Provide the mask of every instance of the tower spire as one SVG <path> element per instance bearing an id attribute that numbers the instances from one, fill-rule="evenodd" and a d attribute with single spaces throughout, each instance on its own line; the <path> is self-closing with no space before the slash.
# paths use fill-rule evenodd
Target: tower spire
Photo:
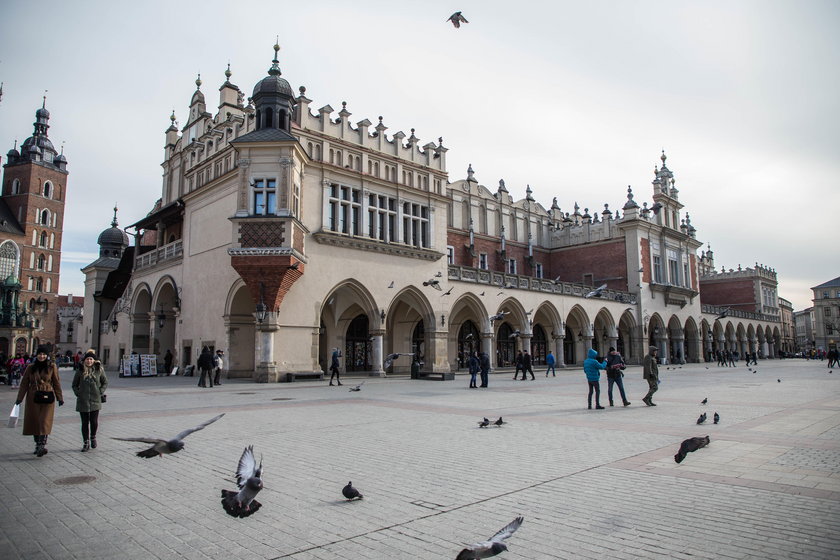
<path id="1" fill-rule="evenodd" d="M 273 46 L 274 52 L 274 57 L 272 61 L 272 65 L 267 73 L 270 75 L 281 75 L 282 73 L 279 66 L 278 53 L 280 49 L 279 42 L 279 36 L 278 34 L 275 45 Z"/>
<path id="2" fill-rule="evenodd" d="M 117 227 L 118 225 L 117 218 L 117 214 L 118 208 L 115 202 L 115 205 L 113 209 L 114 211 L 114 216 L 111 225 L 113 227 Z"/>

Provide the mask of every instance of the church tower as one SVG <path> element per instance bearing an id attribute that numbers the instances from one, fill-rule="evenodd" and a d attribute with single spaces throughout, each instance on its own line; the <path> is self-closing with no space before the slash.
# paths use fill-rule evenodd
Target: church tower
<path id="1" fill-rule="evenodd" d="M 19 152 L 15 147 L 8 152 L 4 172 L 0 210 L 2 217 L 0 235 L 0 267 L 5 282 L 14 273 L 20 286 L 18 298 L 19 315 L 25 311 L 34 331 L 25 337 L 20 333 L 9 333 L 15 340 L 8 340 L 9 351 L 14 352 L 26 345 L 25 352 L 32 352 L 38 344 L 54 344 L 56 306 L 59 282 L 61 248 L 67 180 L 67 160 L 63 153 L 58 153 L 48 136 L 50 112 L 45 108 L 45 98 L 42 107 L 36 110 L 33 134 L 23 142 Z"/>

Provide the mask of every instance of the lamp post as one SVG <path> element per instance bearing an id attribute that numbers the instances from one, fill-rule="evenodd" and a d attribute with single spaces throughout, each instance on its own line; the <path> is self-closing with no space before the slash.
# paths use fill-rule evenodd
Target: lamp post
<path id="1" fill-rule="evenodd" d="M 166 316 L 163 309 L 163 308 L 162 304 L 160 307 L 160 311 L 156 317 L 159 329 L 163 329 L 165 325 L 166 321 Z"/>
<path id="2" fill-rule="evenodd" d="M 266 319 L 268 311 L 266 306 L 264 302 L 264 284 L 260 281 L 260 300 L 256 306 L 256 316 L 257 322 L 261 324 Z"/>
<path id="3" fill-rule="evenodd" d="M 111 320 L 110 325 L 112 330 L 115 334 L 119 326 L 119 323 L 116 317 L 116 316 Z"/>

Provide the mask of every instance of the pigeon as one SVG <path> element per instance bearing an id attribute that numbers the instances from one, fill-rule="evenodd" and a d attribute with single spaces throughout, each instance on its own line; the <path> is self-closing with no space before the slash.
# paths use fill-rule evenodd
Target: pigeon
<path id="1" fill-rule="evenodd" d="M 442 277 L 442 273 L 439 271 L 435 274 L 435 278 L 440 278 Z"/>
<path id="2" fill-rule="evenodd" d="M 391 281 L 388 287 L 390 290 L 390 288 L 394 288 L 394 281 Z"/>
<path id="3" fill-rule="evenodd" d="M 481 297 L 485 296 L 485 291 L 482 291 L 480 295 Z"/>
<path id="4" fill-rule="evenodd" d="M 478 422 L 479 426 L 479 428 L 485 428 L 490 425 L 490 421 L 488 418 L 484 417 L 483 421 Z"/>
<path id="5" fill-rule="evenodd" d="M 555 278 L 553 282 L 556 284 L 559 284 L 561 280 L 561 276 L 557 276 L 559 277 Z"/>
<path id="6" fill-rule="evenodd" d="M 461 11 L 457 11 L 450 16 L 446 21 L 451 21 L 455 28 L 460 28 L 461 23 L 469 23 L 467 19 L 463 16 Z"/>
<path id="7" fill-rule="evenodd" d="M 433 278 L 433 279 L 428 280 L 423 282 L 423 286 L 430 286 L 439 291 L 443 291 L 439 284 L 439 280 L 437 280 Z"/>
<path id="8" fill-rule="evenodd" d="M 708 398 L 704 398 L 701 402 L 702 405 L 706 405 L 708 402 Z"/>
<path id="9" fill-rule="evenodd" d="M 494 422 L 494 425 L 500 427 L 505 424 L 507 424 L 508 423 L 502 420 L 504 419 L 500 416 L 497 421 Z"/>
<path id="10" fill-rule="evenodd" d="M 707 418 L 707 416 L 705 412 L 701 414 L 697 420 L 697 424 L 701 424 L 705 422 Z"/>
<path id="11" fill-rule="evenodd" d="M 687 439 L 683 441 L 678 452 L 674 457 L 676 463 L 681 463 L 689 452 L 693 452 L 706 446 L 710 443 L 710 439 L 708 435 L 704 437 L 695 437 Z"/>
<path id="12" fill-rule="evenodd" d="M 713 416 L 713 422 L 714 424 L 718 424 L 720 419 L 720 417 L 718 413 L 716 411 Z"/>
<path id="13" fill-rule="evenodd" d="M 140 442 L 152 444 L 151 448 L 136 453 L 137 457 L 148 458 L 177 452 L 184 448 L 183 439 L 194 432 L 201 430 L 220 419 L 225 414 L 223 413 L 195 427 L 183 431 L 176 436 L 171 440 L 167 440 L 155 438 L 111 438 L 116 440 Z"/>
<path id="14" fill-rule="evenodd" d="M 357 499 L 362 500 L 363 496 L 356 488 L 352 486 L 351 480 L 347 485 L 343 487 L 342 492 L 343 496 L 349 501 L 355 500 Z"/>
<path id="15" fill-rule="evenodd" d="M 349 391 L 354 392 L 362 391 L 361 390 L 361 388 L 365 381 L 362 381 L 362 383 L 350 388 Z"/>
<path id="16" fill-rule="evenodd" d="M 527 316 L 531 315 L 532 314 L 534 310 L 532 309 L 528 311 L 524 314 Z"/>
<path id="17" fill-rule="evenodd" d="M 504 551 L 508 550 L 507 546 L 503 541 L 510 537 L 521 525 L 524 519 L 522 516 L 519 516 L 487 540 L 467 546 L 457 556 L 455 560 L 475 560 L 487 558 L 497 555 Z"/>
<path id="18" fill-rule="evenodd" d="M 730 307 L 726 307 L 721 310 L 721 311 L 718 316 L 717 319 L 722 319 L 727 317 L 729 312 L 731 309 Z"/>
<path id="19" fill-rule="evenodd" d="M 505 316 L 511 312 L 508 311 L 502 311 L 497 314 L 489 317 L 489 319 L 492 323 L 492 321 L 500 320 L 504 319 Z"/>
<path id="20" fill-rule="evenodd" d="M 413 353 L 393 353 L 386 356 L 385 360 L 383 365 L 385 370 L 392 365 L 393 361 L 401 356 L 413 356 Z"/>
<path id="21" fill-rule="evenodd" d="M 779 379 L 777 379 L 777 382 L 779 383 L 782 381 Z"/>
<path id="22" fill-rule="evenodd" d="M 228 514 L 234 517 L 244 518 L 251 515 L 261 508 L 261 503 L 254 499 L 263 487 L 262 476 L 262 459 L 258 467 L 253 452 L 253 446 L 249 445 L 244 450 L 239 460 L 237 471 L 237 484 L 240 491 L 221 490 L 221 503 Z"/>
<path id="23" fill-rule="evenodd" d="M 451 294 L 454 288 L 455 287 L 451 287 L 448 291 L 442 294 L 442 296 L 447 296 Z"/>
<path id="24" fill-rule="evenodd" d="M 601 297 L 603 291 L 607 288 L 607 284 L 602 284 L 602 285 L 587 293 L 584 297 L 586 298 Z"/>
<path id="25" fill-rule="evenodd" d="M 656 202 L 653 206 L 651 206 L 650 210 L 654 212 L 654 214 L 658 214 L 661 209 L 663 206 L 660 202 Z"/>
<path id="26" fill-rule="evenodd" d="M 521 334 L 519 330 L 518 329 L 514 331 L 509 335 L 509 338 L 516 338 L 520 337 Z"/>

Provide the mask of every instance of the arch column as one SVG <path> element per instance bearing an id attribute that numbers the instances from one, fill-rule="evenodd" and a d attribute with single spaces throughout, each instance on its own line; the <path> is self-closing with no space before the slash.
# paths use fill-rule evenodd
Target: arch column
<path id="1" fill-rule="evenodd" d="M 448 355 L 448 331 L 442 330 L 435 330 L 437 331 L 427 332 L 426 336 L 429 347 L 426 351 L 425 360 L 426 371 L 432 373 L 441 373 L 446 374 L 451 372 L 451 368 Z"/>
<path id="2" fill-rule="evenodd" d="M 494 368 L 492 364 L 494 363 L 493 341 L 494 337 L 493 332 L 487 333 L 486 332 L 481 334 L 481 351 L 487 355 L 489 359 L 490 363 L 490 367 L 489 371 L 492 372 Z"/>
<path id="3" fill-rule="evenodd" d="M 278 328 L 277 318 L 277 313 L 273 312 L 268 312 L 265 319 L 262 323 L 256 322 L 256 331 L 257 341 L 255 350 L 256 356 L 256 365 L 253 377 L 254 381 L 260 383 L 272 383 L 277 382 L 279 373 L 275 359 L 274 336 Z"/>
<path id="4" fill-rule="evenodd" d="M 564 368 L 566 367 L 564 355 L 564 343 L 565 335 L 556 336 L 556 335 L 552 337 L 554 344 L 555 368 Z"/>
<path id="5" fill-rule="evenodd" d="M 618 347 L 618 336 L 616 335 L 611 335 L 607 337 L 607 348 L 612 347 L 617 349 Z"/>
<path id="6" fill-rule="evenodd" d="M 676 363 L 681 364 L 686 364 L 685 355 L 685 340 L 684 335 L 680 335 L 672 338 L 675 343 L 676 349 Z"/>
<path id="7" fill-rule="evenodd" d="M 158 329 L 156 315 L 153 309 L 147 313 L 149 324 L 149 334 L 147 347 L 145 352 L 137 352 L 143 354 L 154 354 L 154 342 L 162 329 Z"/>
<path id="8" fill-rule="evenodd" d="M 520 334 L 519 338 L 520 340 L 520 348 L 523 352 L 527 352 L 533 357 L 531 349 L 531 344 L 532 334 Z"/>
<path id="9" fill-rule="evenodd" d="M 372 362 L 371 367 L 370 376 L 375 377 L 386 377 L 387 375 L 383 368 L 383 363 L 384 359 L 383 352 L 383 341 L 385 331 L 381 329 L 373 331 L 369 330 L 369 333 L 371 337 L 371 358 Z"/>

